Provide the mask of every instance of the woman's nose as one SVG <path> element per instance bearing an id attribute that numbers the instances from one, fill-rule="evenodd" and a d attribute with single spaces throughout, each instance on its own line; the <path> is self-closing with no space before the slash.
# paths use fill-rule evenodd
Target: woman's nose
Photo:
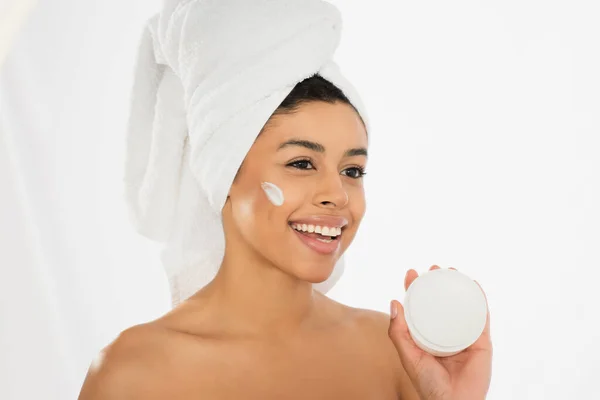
<path id="1" fill-rule="evenodd" d="M 331 174 L 324 176 L 319 182 L 314 202 L 321 206 L 337 208 L 344 208 L 348 203 L 348 195 L 344 187 L 340 175 L 336 173 L 335 175 Z"/>

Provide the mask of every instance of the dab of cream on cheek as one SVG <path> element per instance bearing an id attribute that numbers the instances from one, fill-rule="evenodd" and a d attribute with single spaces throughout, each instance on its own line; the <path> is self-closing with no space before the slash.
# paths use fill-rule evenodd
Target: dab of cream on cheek
<path id="1" fill-rule="evenodd" d="M 273 205 L 277 206 L 281 206 L 284 202 L 284 198 L 282 190 L 274 184 L 269 182 L 261 182 L 261 186 L 267 197 Z"/>

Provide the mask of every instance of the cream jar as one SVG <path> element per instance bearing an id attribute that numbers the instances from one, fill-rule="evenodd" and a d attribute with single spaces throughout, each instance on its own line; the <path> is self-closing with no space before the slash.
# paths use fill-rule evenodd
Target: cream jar
<path id="1" fill-rule="evenodd" d="M 431 270 L 416 278 L 409 287 L 404 298 L 404 314 L 411 336 L 418 347 L 434 356 L 445 357 L 457 354 L 470 346 L 480 337 L 486 324 L 487 310 L 485 295 L 477 283 L 464 274 L 455 270 L 445 269 Z"/>

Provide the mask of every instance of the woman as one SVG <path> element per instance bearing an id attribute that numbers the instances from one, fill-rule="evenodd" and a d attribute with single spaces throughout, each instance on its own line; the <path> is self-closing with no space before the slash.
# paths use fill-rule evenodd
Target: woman
<path id="1" fill-rule="evenodd" d="M 363 116 L 339 87 L 317 73 L 298 82 L 275 110 L 250 146 L 228 190 L 220 213 L 225 241 L 224 253 L 215 276 L 163 317 L 128 329 L 103 350 L 89 371 L 80 394 L 80 400 L 105 399 L 412 399 L 444 400 L 484 399 L 489 385 L 492 350 L 488 323 L 480 339 L 468 349 L 452 357 L 438 358 L 421 351 L 410 338 L 400 302 L 392 302 L 391 320 L 387 314 L 349 307 L 334 301 L 313 288 L 313 284 L 327 280 L 355 236 L 365 211 L 363 182 L 367 160 L 368 134 Z M 262 188 L 265 181 L 272 182 L 283 192 L 283 202 L 274 202 Z M 405 290 L 418 275 L 411 269 L 405 277 Z"/>

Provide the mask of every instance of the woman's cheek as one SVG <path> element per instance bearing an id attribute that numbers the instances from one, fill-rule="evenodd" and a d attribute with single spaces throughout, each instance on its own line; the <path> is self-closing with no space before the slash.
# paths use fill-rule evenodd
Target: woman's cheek
<path id="1" fill-rule="evenodd" d="M 366 211 L 366 201 L 364 193 L 364 189 L 361 185 L 360 187 L 350 188 L 348 189 L 349 195 L 349 207 L 352 218 L 355 225 L 359 225 Z"/>
<path id="2" fill-rule="evenodd" d="M 255 223 L 256 217 L 256 200 L 250 197 L 246 197 L 238 200 L 236 206 L 236 219 L 239 225 L 243 227 L 251 226 Z"/>

